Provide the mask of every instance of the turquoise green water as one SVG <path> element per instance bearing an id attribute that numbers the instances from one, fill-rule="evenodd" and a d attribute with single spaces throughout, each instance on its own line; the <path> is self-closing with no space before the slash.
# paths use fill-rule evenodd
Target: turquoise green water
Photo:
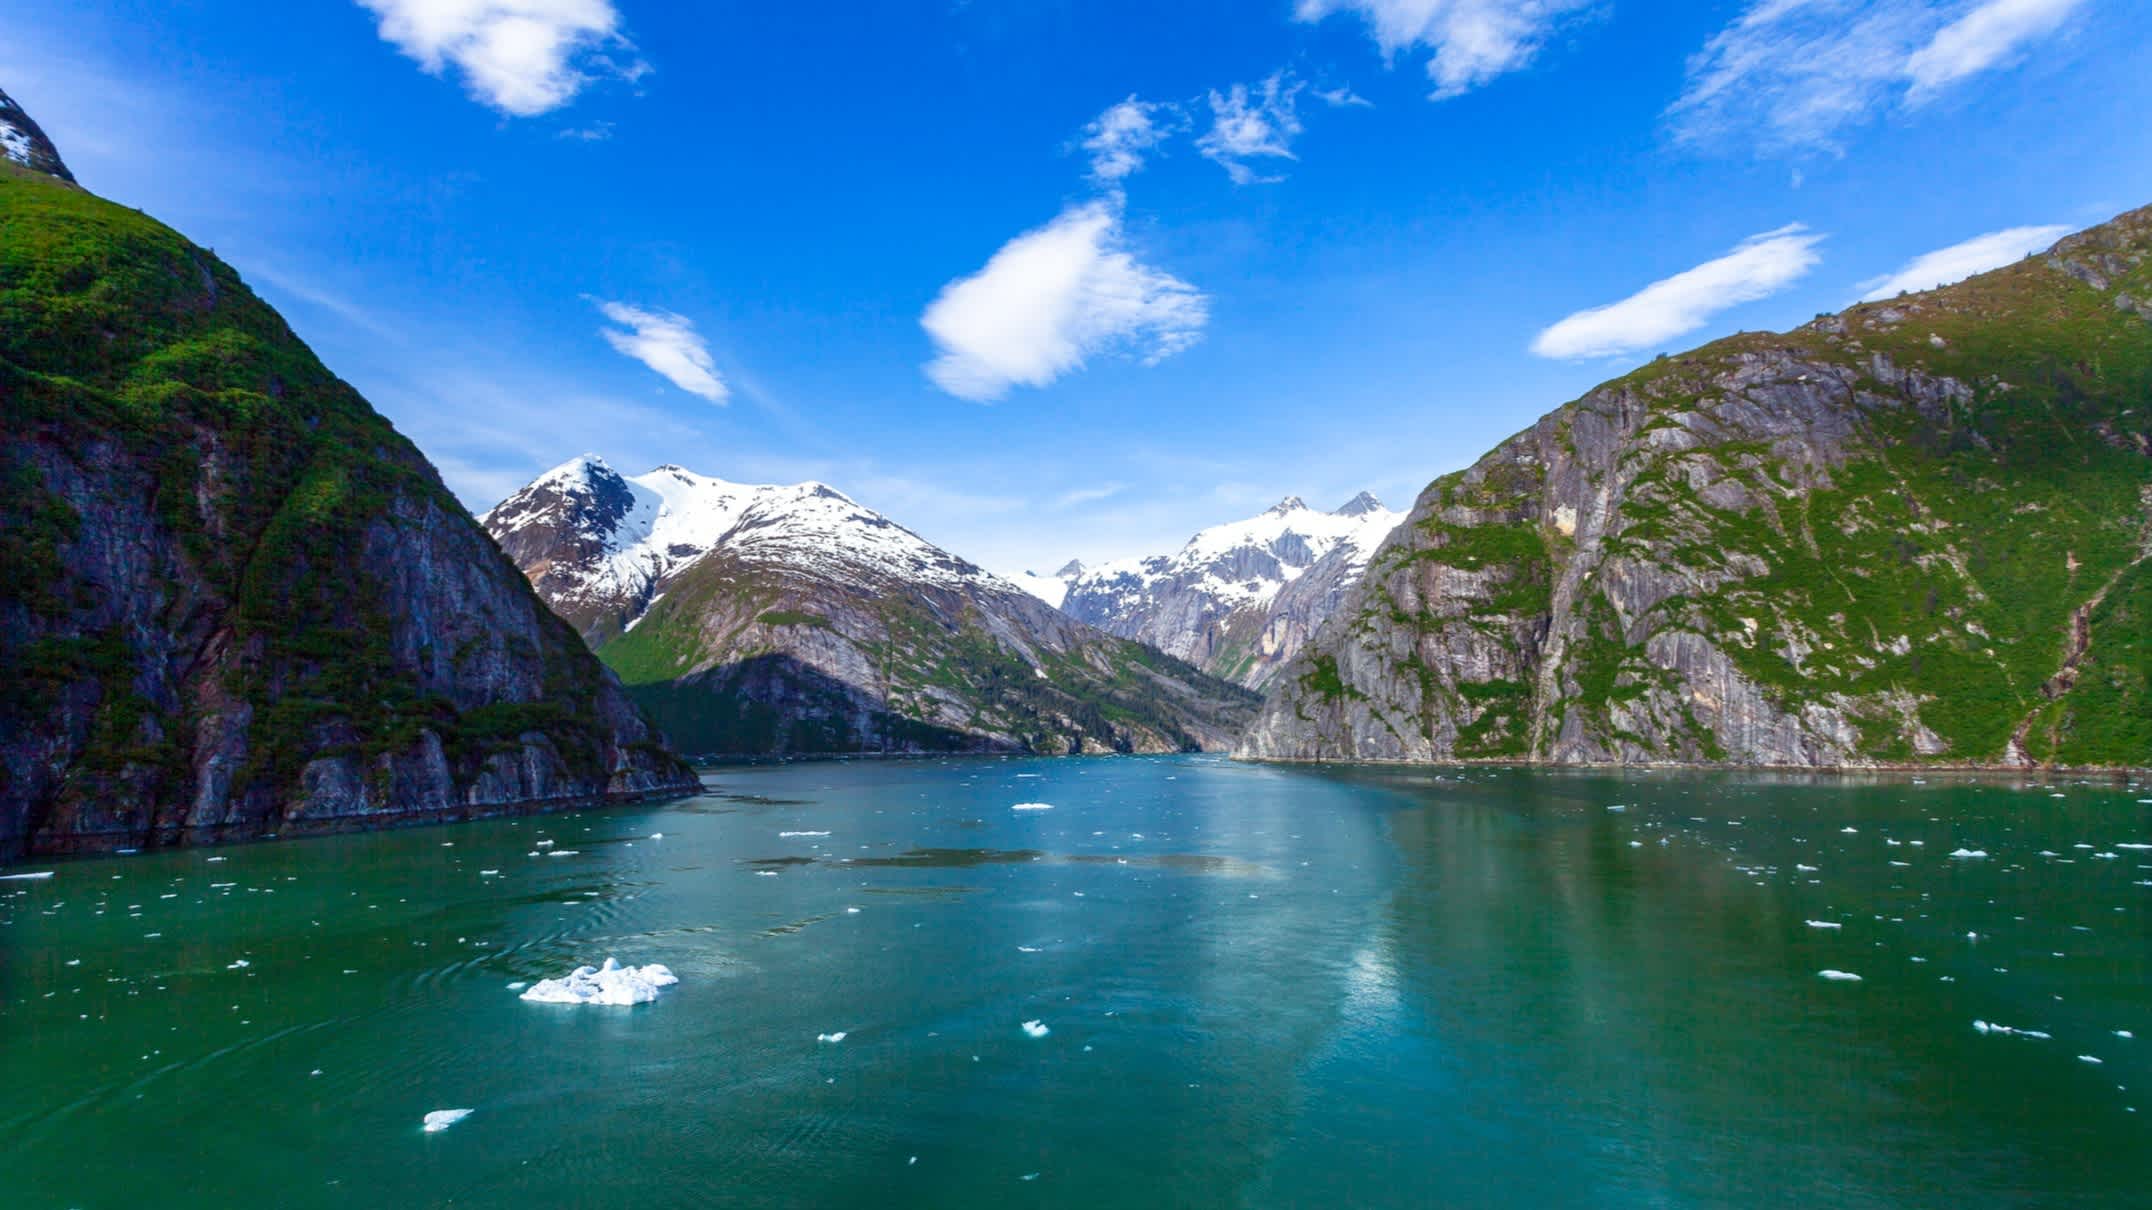
<path id="1" fill-rule="evenodd" d="M 805 765 L 712 773 L 713 795 L 668 806 L 58 864 L 49 880 L 0 882 L 0 1205 L 8 1206 L 1695 1206 L 2147 1205 L 2152 1199 L 2152 849 L 2152 790 L 2104 785 L 1799 783 L 1736 777 L 1272 769 L 1193 759 Z M 670 965 L 683 981 L 655 1003 L 619 1008 L 525 1004 L 509 986 L 606 958 Z M 424 1113 L 473 1108 L 452 1130 L 421 1133 Z M 2051 1035 L 1979 1033 L 1975 1020 Z"/>

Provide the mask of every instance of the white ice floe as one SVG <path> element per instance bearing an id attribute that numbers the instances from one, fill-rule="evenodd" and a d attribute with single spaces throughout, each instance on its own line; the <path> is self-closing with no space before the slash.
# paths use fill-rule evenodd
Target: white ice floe
<path id="1" fill-rule="evenodd" d="M 575 850 L 560 850 L 556 849 L 547 853 L 547 857 L 558 858 L 579 855 L 579 851 Z"/>
<path id="2" fill-rule="evenodd" d="M 832 834 L 827 831 L 782 831 L 778 834 L 780 838 L 816 838 L 827 837 Z"/>
<path id="3" fill-rule="evenodd" d="M 1962 859 L 1984 859 L 1990 855 L 1985 851 L 1965 848 L 1959 848 L 1950 854 L 1951 858 Z"/>
<path id="4" fill-rule="evenodd" d="M 2042 1031 L 2014 1028 L 1977 1019 L 1973 1024 L 1977 1031 L 1984 1035 L 1991 1035 L 2013 1036 L 2036 1040 L 2049 1040 L 2051 1035 Z"/>
<path id="5" fill-rule="evenodd" d="M 2134 1039 L 2134 1032 L 2127 1030 L 2115 1030 L 2113 1036 L 2123 1039 Z"/>
<path id="6" fill-rule="evenodd" d="M 657 963 L 642 967 L 624 967 L 609 956 L 601 967 L 582 966 L 563 978 L 542 980 L 521 994 L 521 999 L 537 1003 L 588 1004 L 622 1006 L 655 1001 L 663 988 L 677 984 L 680 980 L 666 967 Z"/>
<path id="7" fill-rule="evenodd" d="M 1797 872 L 1818 872 L 1819 867 L 1803 864 L 1797 864 L 1796 867 Z"/>
<path id="8" fill-rule="evenodd" d="M 2096 1056 L 2088 1055 L 2078 1055 L 2079 1061 L 2092 1065 L 2103 1065 L 2104 1061 Z"/>
<path id="9" fill-rule="evenodd" d="M 1610 812 L 1626 812 L 1627 806 L 1619 803 L 1614 805 L 1610 805 L 1605 809 Z"/>
<path id="10" fill-rule="evenodd" d="M 1022 1023 L 1022 1029 L 1026 1036 L 1035 1039 L 1044 1038 L 1050 1033 L 1050 1029 L 1040 1020 L 1033 1019 Z"/>
<path id="11" fill-rule="evenodd" d="M 227 969 L 232 970 L 236 970 L 248 968 L 251 964 L 249 960 L 241 958 L 234 961 L 228 965 Z"/>
<path id="12" fill-rule="evenodd" d="M 818 1034 L 817 1039 L 818 1043 L 842 1043 L 848 1035 L 848 1031 L 840 1031 Z"/>
<path id="13" fill-rule="evenodd" d="M 1032 802 L 1014 804 L 1010 809 L 1016 811 L 1045 811 L 1054 809 L 1052 804 Z"/>
<path id="14" fill-rule="evenodd" d="M 445 1131 L 469 1116 L 475 1111 L 470 1108 L 457 1108 L 431 1111 L 425 1114 L 423 1121 L 423 1131 L 429 1133 Z"/>
<path id="15" fill-rule="evenodd" d="M 0 875 L 0 881 L 20 881 L 43 880 L 51 879 L 54 875 L 54 871 L 41 871 L 37 872 Z"/>
<path id="16" fill-rule="evenodd" d="M 665 833 L 660 832 L 650 834 L 649 839 L 654 840 L 663 840 Z"/>
<path id="17" fill-rule="evenodd" d="M 1853 973 L 1827 969 L 1819 972 L 1819 977 L 1829 981 L 1852 982 L 1862 982 L 1862 977 Z"/>
<path id="18" fill-rule="evenodd" d="M 1842 923 L 1817 920 L 1806 920 L 1806 924 L 1809 928 L 1816 929 L 1837 930 L 1843 928 Z"/>
<path id="19" fill-rule="evenodd" d="M 2121 843 L 2114 846 L 2117 849 L 2131 851 L 2145 851 L 2152 850 L 2152 843 Z"/>

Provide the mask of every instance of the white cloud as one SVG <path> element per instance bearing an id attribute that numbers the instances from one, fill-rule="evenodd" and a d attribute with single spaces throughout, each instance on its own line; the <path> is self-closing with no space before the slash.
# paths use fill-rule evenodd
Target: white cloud
<path id="1" fill-rule="evenodd" d="M 2024 46 L 2056 31 L 2080 6 L 2084 0 L 1988 0 L 1938 32 L 1931 41 L 1908 60 L 1907 73 L 1912 80 L 1911 98 L 1915 100 L 1958 81 L 2012 61 Z"/>
<path id="2" fill-rule="evenodd" d="M 1126 248 L 1119 207 L 1107 199 L 1070 207 L 1047 225 L 1009 240 L 977 274 L 948 283 L 921 318 L 940 355 L 925 368 L 929 377 L 950 395 L 981 402 L 999 399 L 1015 386 L 1043 387 L 1083 365 L 1087 357 L 1108 352 L 1129 352 L 1152 365 L 1195 344 L 1208 321 L 1209 299 L 1190 284 L 1138 261 Z"/>
<path id="3" fill-rule="evenodd" d="M 1176 133 L 1180 125 L 1175 107 L 1162 103 L 1144 102 L 1133 96 L 1110 107 L 1086 127 L 1082 148 L 1092 155 L 1091 179 L 1102 187 L 1114 187 L 1143 167 L 1147 153 Z"/>
<path id="4" fill-rule="evenodd" d="M 1835 149 L 1837 134 L 1897 105 L 1916 106 L 1952 84 L 2012 63 L 2029 43 L 2055 32 L 2085 0 L 1757 0 L 1691 58 L 1684 92 L 1667 111 L 1678 140 L 1693 143 L 1726 143 L 1766 150 Z"/>
<path id="5" fill-rule="evenodd" d="M 1196 141 L 1201 154 L 1220 164 L 1236 184 L 1269 183 L 1279 178 L 1262 178 L 1246 161 L 1263 158 L 1295 160 L 1290 144 L 1304 129 L 1297 116 L 1297 97 L 1305 86 L 1281 71 L 1262 81 L 1252 94 L 1247 85 L 1235 84 L 1224 94 L 1211 90 L 1208 101 L 1214 117 L 1211 128 Z"/>
<path id="6" fill-rule="evenodd" d="M 1450 99 L 1529 64 L 1563 17 L 1587 6 L 1592 0 L 1300 0 L 1296 13 L 1301 21 L 1315 22 L 1337 12 L 1355 12 L 1363 17 L 1384 54 L 1391 57 L 1417 45 L 1434 51 L 1426 69 L 1435 86 L 1432 99 Z"/>
<path id="7" fill-rule="evenodd" d="M 1063 493 L 1055 498 L 1052 503 L 1053 508 L 1064 510 L 1113 498 L 1127 490 L 1127 485 L 1120 482 L 1109 482 L 1097 486 L 1074 489 Z"/>
<path id="8" fill-rule="evenodd" d="M 642 363 L 684 391 L 715 403 L 724 403 L 731 392 L 718 373 L 706 343 L 689 319 L 668 311 L 647 309 L 619 302 L 599 301 L 598 306 L 607 319 L 620 326 L 601 328 L 601 334 L 615 350 Z"/>
<path id="9" fill-rule="evenodd" d="M 639 62 L 624 66 L 607 59 L 607 51 L 627 47 L 613 0 L 357 0 L 379 17 L 379 35 L 433 74 L 443 74 L 451 64 L 460 69 L 472 97 L 512 116 L 532 116 L 566 105 L 599 72 L 632 77 L 647 69 Z"/>
<path id="10" fill-rule="evenodd" d="M 1568 359 L 1615 356 L 1644 350 L 1699 329 L 1725 309 L 1772 295 L 1805 275 L 1820 260 L 1815 248 L 1822 238 L 1797 224 L 1748 238 L 1731 253 L 1655 283 L 1622 301 L 1576 313 L 1544 330 L 1533 343 L 1532 353 L 1545 358 Z"/>
<path id="11" fill-rule="evenodd" d="M 2026 226 L 1997 231 L 1919 256 L 1893 273 L 1861 284 L 1863 302 L 1892 298 L 1901 293 L 1920 292 L 1951 284 L 1990 270 L 2005 266 L 2046 248 L 2073 229 L 2067 226 Z"/>

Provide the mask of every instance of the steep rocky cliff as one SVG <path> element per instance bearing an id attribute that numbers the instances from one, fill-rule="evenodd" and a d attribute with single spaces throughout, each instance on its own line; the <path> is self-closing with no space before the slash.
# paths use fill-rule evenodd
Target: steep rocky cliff
<path id="1" fill-rule="evenodd" d="M 1820 767 L 1890 764 L 2152 766 L 2152 209 L 2066 239 L 2049 253 L 1945 289 L 1855 308 L 1784 335 L 1745 334 L 1645 366 L 1550 414 L 1467 470 L 1434 481 L 1336 616 L 1286 672 L 1239 752 L 1253 758 L 1726 763 Z"/>
<path id="2" fill-rule="evenodd" d="M 45 150 L 0 164 L 0 669 L 0 861 L 31 852 L 207 841 L 497 811 L 693 787 L 693 774 L 671 756 L 622 690 L 448 493 L 423 457 L 347 385 L 332 376 L 227 265 L 155 221 L 77 189 L 43 163 L 58 159 Z M 11 129 L 35 131 L 10 101 L 0 108 Z"/>
<path id="3" fill-rule="evenodd" d="M 1358 581 L 1373 551 L 1402 518 L 1365 492 L 1333 512 L 1319 512 L 1292 496 L 1257 517 L 1204 529 L 1173 554 L 1121 560 L 1090 569 L 1074 563 L 1056 578 L 1062 586 L 1026 585 L 1076 619 L 1122 637 L 1138 640 L 1235 683 L 1260 690 L 1312 635 Z"/>
<path id="4" fill-rule="evenodd" d="M 1255 696 L 1139 645 L 1099 633 L 825 485 L 744 486 L 669 466 L 630 479 L 589 455 L 548 472 L 486 514 L 484 523 L 556 611 L 575 624 L 684 749 L 713 754 L 999 751 L 1165 752 L 1228 748 L 1254 712 Z"/>

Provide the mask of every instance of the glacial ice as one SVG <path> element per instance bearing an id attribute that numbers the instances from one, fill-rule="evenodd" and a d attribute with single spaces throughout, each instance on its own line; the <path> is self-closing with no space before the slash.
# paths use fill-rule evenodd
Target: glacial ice
<path id="1" fill-rule="evenodd" d="M 1033 1019 L 1022 1023 L 1022 1028 L 1027 1037 L 1034 1039 L 1044 1038 L 1050 1033 L 1050 1029 L 1040 1020 Z"/>
<path id="2" fill-rule="evenodd" d="M 563 978 L 538 981 L 520 995 L 521 1000 L 540 1003 L 583 1004 L 623 1006 L 656 1001 L 662 988 L 677 984 L 680 980 L 666 967 L 657 963 L 642 967 L 624 967 L 609 956 L 601 967 L 582 966 Z"/>
<path id="3" fill-rule="evenodd" d="M 474 1110 L 470 1108 L 458 1108 L 430 1111 L 423 1117 L 423 1132 L 430 1133 L 445 1131 L 472 1114 Z"/>

